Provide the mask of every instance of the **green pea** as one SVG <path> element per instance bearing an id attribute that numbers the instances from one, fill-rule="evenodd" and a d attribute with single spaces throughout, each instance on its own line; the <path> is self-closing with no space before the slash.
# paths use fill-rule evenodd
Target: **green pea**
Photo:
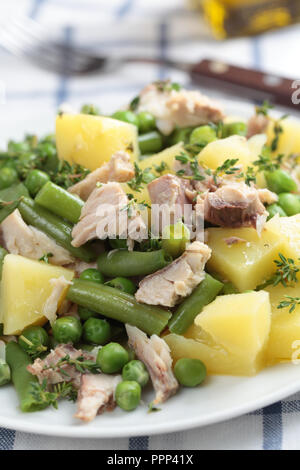
<path id="1" fill-rule="evenodd" d="M 142 387 L 143 387 L 148 383 L 149 379 L 149 375 L 144 363 L 138 360 L 132 360 L 126 364 L 123 368 L 122 373 L 122 377 L 124 381 L 134 381 L 138 383 Z"/>
<path id="2" fill-rule="evenodd" d="M 44 172 L 36 169 L 29 171 L 24 183 L 28 190 L 30 194 L 30 195 L 34 197 L 45 184 L 49 181 L 50 181 L 50 178 L 47 173 Z"/>
<path id="3" fill-rule="evenodd" d="M 134 295 L 137 289 L 136 285 L 129 279 L 122 277 L 118 277 L 106 282 L 105 285 L 118 289 L 129 294 L 130 294 Z"/>
<path id="4" fill-rule="evenodd" d="M 104 373 L 112 374 L 113 373 L 119 372 L 128 361 L 129 359 L 128 353 L 125 348 L 123 348 L 119 343 L 111 342 L 100 349 L 98 353 L 96 361 L 101 368 Z"/>
<path id="5" fill-rule="evenodd" d="M 162 236 L 162 247 L 166 253 L 174 258 L 178 257 L 185 251 L 186 245 L 190 240 L 190 232 L 188 228 L 180 221 L 173 225 L 167 226 L 163 229 Z"/>
<path id="6" fill-rule="evenodd" d="M 298 214 L 300 211 L 300 199 L 297 194 L 285 193 L 281 193 L 278 197 L 278 202 L 280 206 L 288 216 L 292 216 Z"/>
<path id="7" fill-rule="evenodd" d="M 82 332 L 82 327 L 80 322 L 77 318 L 70 316 L 66 316 L 57 319 L 54 324 L 52 328 L 54 337 L 58 343 L 76 343 L 80 340 Z"/>
<path id="8" fill-rule="evenodd" d="M 81 320 L 85 321 L 89 319 L 90 318 L 96 318 L 100 316 L 95 312 L 87 308 L 82 306 L 78 306 L 78 314 Z"/>
<path id="9" fill-rule="evenodd" d="M 269 220 L 277 214 L 279 214 L 280 217 L 285 217 L 287 216 L 286 212 L 277 204 L 276 203 L 269 205 L 267 208 L 268 214 L 269 212 L 268 219 Z"/>
<path id="10" fill-rule="evenodd" d="M 0 189 L 4 189 L 9 187 L 15 183 L 18 179 L 18 175 L 16 170 L 13 168 L 8 167 L 4 167 L 0 169 Z"/>
<path id="11" fill-rule="evenodd" d="M 131 411 L 137 408 L 140 402 L 141 398 L 141 386 L 137 382 L 133 381 L 123 381 L 118 384 L 116 388 L 115 395 L 116 401 L 119 407 L 126 411 Z"/>
<path id="12" fill-rule="evenodd" d="M 217 137 L 216 132 L 214 128 L 208 125 L 204 125 L 196 128 L 193 130 L 190 136 L 190 144 L 203 144 L 205 145 L 213 141 L 217 140 Z"/>
<path id="13" fill-rule="evenodd" d="M 139 132 L 143 134 L 144 133 L 149 132 L 155 129 L 156 127 L 156 120 L 154 116 L 150 113 L 146 111 L 142 112 L 140 112 L 137 116 L 138 122 L 138 126 Z"/>
<path id="14" fill-rule="evenodd" d="M 156 131 L 152 131 L 141 135 L 139 135 L 138 139 L 140 151 L 142 155 L 156 153 L 162 150 L 163 145 L 163 141 L 162 137 L 160 133 Z"/>
<path id="15" fill-rule="evenodd" d="M 265 176 L 268 188 L 270 190 L 278 194 L 285 192 L 293 192 L 297 190 L 297 185 L 295 181 L 286 171 L 279 169 L 272 172 L 265 172 Z"/>
<path id="16" fill-rule="evenodd" d="M 0 359 L 0 386 L 6 385 L 6 384 L 10 382 L 11 378 L 11 373 L 10 368 L 6 362 L 2 359 Z"/>
<path id="17" fill-rule="evenodd" d="M 234 135 L 246 136 L 247 134 L 247 124 L 243 122 L 231 122 L 233 123 L 228 123 L 224 124 L 223 129 L 223 137 L 226 137 Z"/>
<path id="18" fill-rule="evenodd" d="M 39 326 L 30 326 L 23 330 L 22 334 L 19 337 L 18 341 L 21 348 L 28 354 L 32 356 L 38 355 L 48 350 L 49 344 L 49 337 L 45 329 Z"/>
<path id="19" fill-rule="evenodd" d="M 176 144 L 180 142 L 184 142 L 186 144 L 190 143 L 189 142 L 190 137 L 191 133 L 193 130 L 193 128 L 189 127 L 187 128 L 179 128 L 175 129 L 169 138 L 169 145 L 171 146 Z"/>
<path id="20" fill-rule="evenodd" d="M 83 324 L 83 339 L 88 342 L 93 344 L 102 345 L 106 344 L 110 340 L 111 336 L 111 331 L 110 324 L 105 320 L 97 318 L 90 318 Z"/>
<path id="21" fill-rule="evenodd" d="M 80 274 L 79 279 L 84 280 L 95 282 L 101 284 L 105 283 L 104 282 L 104 277 L 102 273 L 96 269 L 94 268 L 89 268 L 85 270 Z"/>
<path id="22" fill-rule="evenodd" d="M 139 122 L 138 119 L 137 115 L 131 111 L 125 111 L 119 110 L 121 111 L 116 111 L 112 116 L 112 118 L 121 121 L 126 122 L 130 124 L 132 124 L 138 127 Z"/>
<path id="23" fill-rule="evenodd" d="M 202 383 L 206 376 L 206 368 L 204 364 L 201 360 L 188 358 L 180 358 L 176 363 L 174 368 L 174 372 L 175 376 L 180 384 L 187 387 L 194 387 Z"/>

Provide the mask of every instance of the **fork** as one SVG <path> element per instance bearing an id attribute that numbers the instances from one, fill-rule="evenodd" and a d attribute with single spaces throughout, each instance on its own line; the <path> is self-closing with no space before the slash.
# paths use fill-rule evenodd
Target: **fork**
<path id="1" fill-rule="evenodd" d="M 299 103 L 292 100 L 293 90 L 297 81 L 282 77 L 266 74 L 257 70 L 234 66 L 220 61 L 205 59 L 197 63 L 191 63 L 159 57 L 117 56 L 111 56 L 100 54 L 95 54 L 88 50 L 80 48 L 49 38 L 48 34 L 42 26 L 27 17 L 13 17 L 0 28 L 0 44 L 13 54 L 29 61 L 41 68 L 51 72 L 66 76 L 82 76 L 94 72 L 112 72 L 127 63 L 139 63 L 158 64 L 186 72 L 190 77 L 192 81 L 204 86 L 228 92 L 243 98 L 261 102 L 268 99 L 272 103 L 290 107 L 299 112 Z"/>
<path id="2" fill-rule="evenodd" d="M 88 74 L 96 71 L 103 72 L 116 70 L 126 63 L 138 63 L 161 64 L 181 70 L 188 71 L 190 64 L 157 57 L 126 57 L 120 56 L 116 57 L 94 54 L 83 48 L 78 48 L 74 46 L 68 45 L 62 41 L 51 39 L 41 25 L 27 17 L 12 17 L 0 31 L 0 44 L 9 51 L 15 55 L 25 59 L 31 62 L 39 67 L 48 71 L 67 76 L 78 76 Z"/>

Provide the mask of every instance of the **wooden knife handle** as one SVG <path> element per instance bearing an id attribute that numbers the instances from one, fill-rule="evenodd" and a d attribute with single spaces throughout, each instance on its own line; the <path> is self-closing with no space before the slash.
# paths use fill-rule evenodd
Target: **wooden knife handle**
<path id="1" fill-rule="evenodd" d="M 193 81 L 209 87 L 217 88 L 222 91 L 228 91 L 238 96 L 261 102 L 267 100 L 271 103 L 293 108 L 294 111 L 300 111 L 300 80 L 294 80 L 261 72 L 261 71 L 234 66 L 220 61 L 210 60 L 206 59 L 191 67 L 190 74 Z"/>

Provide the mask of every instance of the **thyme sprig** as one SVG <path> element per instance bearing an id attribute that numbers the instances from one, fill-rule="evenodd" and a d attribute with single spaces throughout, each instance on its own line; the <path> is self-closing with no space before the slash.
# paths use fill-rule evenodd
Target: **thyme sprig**
<path id="1" fill-rule="evenodd" d="M 295 309 L 297 305 L 300 305 L 300 297 L 296 297 L 285 295 L 284 297 L 288 300 L 282 300 L 277 306 L 278 309 L 289 308 L 289 313 L 292 313 Z"/>
<path id="2" fill-rule="evenodd" d="M 293 284 L 298 282 L 297 274 L 300 270 L 300 266 L 295 263 L 294 259 L 290 258 L 286 258 L 282 253 L 278 253 L 279 259 L 273 261 L 276 266 L 276 271 L 273 276 L 263 284 L 257 287 L 258 290 L 265 288 L 267 286 L 271 285 L 275 288 L 278 284 L 282 284 L 285 288 Z M 298 260 L 300 261 L 300 257 Z"/>
<path id="3" fill-rule="evenodd" d="M 68 377 L 70 375 L 62 367 L 66 365 L 73 366 L 78 372 L 83 373 L 87 371 L 94 373 L 100 372 L 100 366 L 95 362 L 91 360 L 87 360 L 84 356 L 80 356 L 73 360 L 68 354 L 62 358 L 55 364 L 50 364 L 49 366 L 45 366 L 42 370 L 57 370 L 64 376 Z"/>
<path id="4" fill-rule="evenodd" d="M 77 392 L 71 382 L 63 382 L 52 386 L 52 391 L 48 390 L 47 380 L 45 378 L 41 384 L 33 382 L 31 384 L 31 388 L 30 392 L 32 396 L 36 403 L 42 406 L 53 406 L 56 410 L 58 407 L 58 400 L 62 398 L 66 398 L 70 401 L 76 401 L 77 397 Z"/>
<path id="5" fill-rule="evenodd" d="M 142 191 L 144 185 L 150 183 L 155 177 L 151 171 L 151 167 L 142 170 L 136 162 L 134 164 L 135 176 L 127 183 L 130 188 L 135 191 L 140 192 Z"/>

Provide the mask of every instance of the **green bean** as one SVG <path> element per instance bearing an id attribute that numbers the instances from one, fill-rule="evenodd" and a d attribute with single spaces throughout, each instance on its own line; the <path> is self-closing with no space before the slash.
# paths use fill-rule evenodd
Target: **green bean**
<path id="1" fill-rule="evenodd" d="M 159 152 L 162 149 L 163 145 L 163 141 L 162 137 L 160 133 L 156 131 L 152 131 L 152 132 L 147 133 L 140 135 L 139 134 L 138 141 L 141 154 L 151 154 Z"/>
<path id="2" fill-rule="evenodd" d="M 0 246 L 0 282 L 2 278 L 2 271 L 4 259 L 5 257 L 8 253 L 4 248 Z"/>
<path id="3" fill-rule="evenodd" d="M 31 196 L 34 197 L 46 183 L 50 181 L 50 179 L 49 175 L 45 172 L 40 170 L 34 169 L 30 171 L 29 171 L 25 180 L 25 185 L 27 188 Z"/>
<path id="4" fill-rule="evenodd" d="M 11 371 L 12 380 L 20 401 L 20 407 L 23 412 L 30 412 L 42 410 L 48 406 L 46 403 L 37 402 L 31 392 L 32 384 L 38 383 L 38 379 L 29 372 L 27 370 L 27 366 L 31 364 L 32 362 L 28 354 L 15 342 L 9 342 L 6 347 L 6 359 Z"/>
<path id="5" fill-rule="evenodd" d="M 53 213 L 65 219 L 74 224 L 78 222 L 84 202 L 78 197 L 70 193 L 64 189 L 57 185 L 51 182 L 48 182 L 42 187 L 38 193 L 35 198 L 35 202 L 47 209 Z"/>
<path id="6" fill-rule="evenodd" d="M 158 250 L 150 252 L 143 252 L 120 250 L 113 250 L 113 251 L 100 254 L 98 258 L 98 270 L 108 277 L 121 277 L 144 276 L 152 273 L 166 266 L 171 261 L 171 257 L 166 254 L 164 250 Z"/>
<path id="7" fill-rule="evenodd" d="M 137 115 L 139 132 L 143 134 L 144 133 L 149 132 L 155 129 L 156 125 L 156 121 L 154 116 L 150 113 L 146 111 L 142 111 L 144 112 L 141 112 Z"/>
<path id="8" fill-rule="evenodd" d="M 8 384 L 11 380 L 11 374 L 10 369 L 8 365 L 4 360 L 0 358 L 0 386 L 2 386 Z"/>
<path id="9" fill-rule="evenodd" d="M 0 188 L 1 190 L 9 187 L 15 183 L 18 179 L 18 175 L 17 171 L 13 168 L 9 167 L 4 167 L 0 169 Z"/>
<path id="10" fill-rule="evenodd" d="M 228 123 L 224 124 L 223 131 L 223 137 L 229 137 L 227 136 L 237 135 L 246 136 L 247 132 L 247 124 L 243 122 L 231 122 L 233 123 Z"/>
<path id="11" fill-rule="evenodd" d="M 195 289 L 190 296 L 185 299 L 178 307 L 169 323 L 169 328 L 172 333 L 183 334 L 193 322 L 196 316 L 202 311 L 203 307 L 213 301 L 223 287 L 223 283 L 215 279 L 207 273 L 203 280 Z"/>
<path id="12" fill-rule="evenodd" d="M 139 124 L 137 115 L 131 111 L 121 110 L 117 111 L 111 116 L 114 119 L 129 123 L 130 124 L 132 124 L 136 126 Z"/>
<path id="13" fill-rule="evenodd" d="M 206 145 L 211 142 L 217 140 L 216 130 L 212 127 L 208 125 L 205 125 L 198 127 L 193 130 L 190 136 L 190 144 L 194 144 L 198 143 L 201 144 Z"/>
<path id="14" fill-rule="evenodd" d="M 189 139 L 192 131 L 193 131 L 193 128 L 192 127 L 189 127 L 185 128 L 178 128 L 173 131 L 168 140 L 168 144 L 171 146 L 176 144 L 180 142 L 184 142 L 185 144 L 189 143 Z"/>
<path id="15" fill-rule="evenodd" d="M 150 335 L 153 334 L 159 334 L 166 326 L 171 315 L 170 311 L 158 307 L 141 304 L 136 301 L 135 297 L 119 290 L 108 286 L 87 281 L 83 281 L 75 279 L 69 289 L 67 296 L 70 301 L 99 313 L 106 317 L 117 320 L 123 323 L 128 323 L 139 328 Z"/>
<path id="16" fill-rule="evenodd" d="M 89 262 L 96 258 L 93 252 L 89 247 L 85 246 L 77 248 L 71 244 L 72 238 L 71 231 L 72 233 L 72 226 L 68 223 L 46 209 L 39 205 L 30 198 L 24 198 L 24 200 L 20 202 L 19 209 L 22 217 L 26 223 L 32 225 L 43 232 L 51 238 L 55 240 L 58 244 L 68 250 L 74 256 L 84 261 Z"/>
<path id="17" fill-rule="evenodd" d="M 220 294 L 225 295 L 234 294 L 239 292 L 235 285 L 231 282 L 225 282 L 223 287 L 221 291 L 220 290 Z"/>

